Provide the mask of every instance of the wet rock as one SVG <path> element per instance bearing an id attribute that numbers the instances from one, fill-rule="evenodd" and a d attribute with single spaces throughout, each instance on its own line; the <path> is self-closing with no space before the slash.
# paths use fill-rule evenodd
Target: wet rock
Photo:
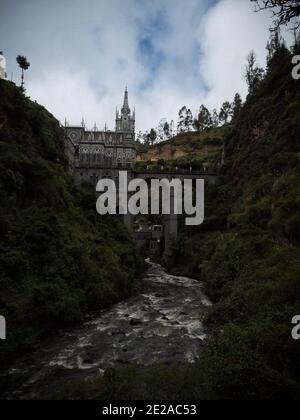
<path id="1" fill-rule="evenodd" d="M 136 326 L 142 324 L 142 321 L 137 319 L 131 319 L 130 321 L 130 325 L 132 326 Z"/>
<path id="2" fill-rule="evenodd" d="M 129 364 L 128 360 L 121 359 L 117 359 L 116 362 L 123 365 L 128 365 Z"/>
<path id="3" fill-rule="evenodd" d="M 82 362 L 83 365 L 92 365 L 94 362 L 90 359 L 84 359 Z"/>
<path id="4" fill-rule="evenodd" d="M 86 358 L 90 359 L 94 359 L 97 358 L 97 354 L 92 352 L 88 352 L 87 354 L 86 352 Z"/>
<path id="5" fill-rule="evenodd" d="M 119 335 L 121 332 L 118 330 L 114 331 L 113 331 L 109 333 L 109 335 L 114 336 Z"/>

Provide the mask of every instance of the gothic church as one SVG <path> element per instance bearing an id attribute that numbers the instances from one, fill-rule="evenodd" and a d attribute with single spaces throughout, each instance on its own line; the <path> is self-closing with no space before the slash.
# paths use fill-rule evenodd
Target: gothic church
<path id="1" fill-rule="evenodd" d="M 121 111 L 116 110 L 116 126 L 115 131 L 98 131 L 96 127 L 91 131 L 86 130 L 83 122 L 82 126 L 65 126 L 66 138 L 66 148 L 70 169 L 78 180 L 86 180 L 95 186 L 100 178 L 109 178 L 117 181 L 119 170 L 132 170 L 135 162 L 135 110 L 132 114 L 129 106 L 128 91 L 126 87 L 124 98 L 124 102 Z"/>

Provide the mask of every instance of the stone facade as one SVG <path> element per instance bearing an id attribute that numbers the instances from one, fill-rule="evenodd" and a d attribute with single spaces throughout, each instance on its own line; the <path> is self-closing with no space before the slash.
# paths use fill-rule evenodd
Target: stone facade
<path id="1" fill-rule="evenodd" d="M 115 131 L 99 131 L 95 128 L 91 131 L 87 131 L 84 126 L 65 126 L 66 138 L 66 152 L 69 162 L 70 170 L 78 180 L 85 180 L 95 185 L 102 178 L 108 178 L 117 180 L 119 171 L 124 170 L 132 171 L 135 160 L 135 112 L 131 113 L 129 105 L 127 88 L 126 87 L 123 106 L 120 113 L 116 111 L 116 127 Z"/>

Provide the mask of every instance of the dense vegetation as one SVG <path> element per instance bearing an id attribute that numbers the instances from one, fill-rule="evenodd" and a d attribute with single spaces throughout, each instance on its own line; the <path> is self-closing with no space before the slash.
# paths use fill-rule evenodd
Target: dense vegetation
<path id="1" fill-rule="evenodd" d="M 291 339 L 292 318 L 300 312 L 300 212 L 300 161 L 300 83 L 292 78 L 291 53 L 282 46 L 274 54 L 264 78 L 248 97 L 246 103 L 227 136 L 225 145 L 226 163 L 222 170 L 219 185 L 206 190 L 206 221 L 201 227 L 183 231 L 174 253 L 172 265 L 174 272 L 197 278 L 205 284 L 208 293 L 215 303 L 206 321 L 215 332 L 195 365 L 164 367 L 155 367 L 145 372 L 136 371 L 132 368 L 116 371 L 109 371 L 95 382 L 66 387 L 58 397 L 93 398 L 160 398 L 164 399 L 181 398 L 192 399 L 300 399 L 300 342 Z"/>
<path id="2" fill-rule="evenodd" d="M 207 321 L 217 329 L 217 335 L 210 342 L 206 352 L 201 357 L 200 365 L 206 364 L 204 374 L 208 390 L 218 398 L 260 398 L 300 397 L 299 380 L 300 376 L 299 343 L 291 339 L 291 319 L 300 311 L 300 285 L 299 281 L 300 263 L 300 186 L 299 182 L 300 168 L 300 92 L 298 82 L 291 77 L 291 53 L 284 48 L 280 48 L 271 60 L 266 76 L 254 93 L 250 95 L 242 112 L 226 141 L 226 153 L 227 159 L 220 185 L 208 193 L 208 216 L 203 227 L 190 238 L 185 237 L 174 261 L 182 260 L 177 266 L 179 270 L 187 266 L 190 274 L 205 282 L 208 293 L 217 302 Z"/>
<path id="3" fill-rule="evenodd" d="M 43 108 L 25 97 L 20 88 L 9 82 L 0 80 L 0 288 L 0 314 L 6 316 L 8 327 L 8 339 L 0 346 L 0 360 L 33 346 L 37 338 L 50 330 L 81 319 L 89 311 L 97 310 L 123 298 L 130 293 L 139 264 L 136 258 L 133 244 L 120 218 L 100 218 L 95 211 L 95 195 L 88 185 L 76 185 L 68 171 L 64 150 L 63 133 L 57 121 Z"/>

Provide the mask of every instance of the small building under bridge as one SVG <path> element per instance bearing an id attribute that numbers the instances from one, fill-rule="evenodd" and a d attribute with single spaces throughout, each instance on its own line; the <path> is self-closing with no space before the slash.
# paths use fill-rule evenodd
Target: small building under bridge
<path id="1" fill-rule="evenodd" d="M 148 227 L 144 226 L 133 230 L 132 235 L 136 243 L 137 249 L 140 251 L 147 249 L 147 253 L 153 256 L 158 252 L 159 252 L 163 244 L 164 236 L 164 225 L 151 225 Z M 135 225 L 139 225 L 137 222 Z"/>
<path id="2" fill-rule="evenodd" d="M 152 179 L 161 180 L 167 180 L 171 182 L 172 180 L 177 179 L 182 181 L 187 180 L 191 180 L 195 182 L 199 179 L 203 179 L 206 184 L 215 184 L 218 179 L 217 173 L 205 172 L 189 170 L 167 169 L 160 168 L 162 169 L 154 171 L 152 170 L 145 170 L 141 171 L 137 170 L 133 170 L 133 179 L 143 179 L 150 183 Z M 163 230 L 159 232 L 160 237 L 158 241 L 164 240 L 163 248 L 164 250 L 164 259 L 168 259 L 172 252 L 172 246 L 178 237 L 178 221 L 179 215 L 174 212 L 174 200 L 175 200 L 173 187 L 170 189 L 171 199 L 171 212 L 167 215 L 161 215 L 161 219 L 163 224 Z M 148 241 L 150 250 L 152 245 L 153 249 L 155 246 L 154 242 L 157 232 L 149 230 L 151 231 L 133 232 L 134 237 L 139 247 L 146 241 Z"/>

